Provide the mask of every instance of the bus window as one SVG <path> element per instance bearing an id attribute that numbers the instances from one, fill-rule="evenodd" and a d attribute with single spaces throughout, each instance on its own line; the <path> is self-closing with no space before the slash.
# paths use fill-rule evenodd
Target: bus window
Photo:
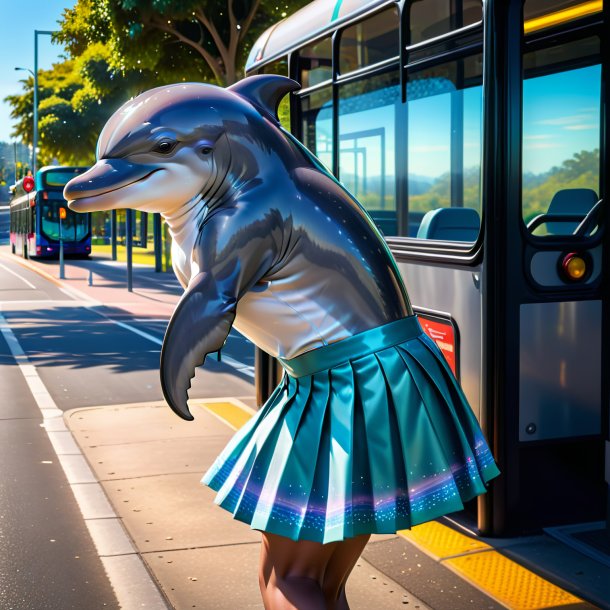
<path id="1" fill-rule="evenodd" d="M 302 140 L 305 146 L 311 151 L 330 169 L 332 168 L 333 145 L 332 132 L 332 92 L 330 87 L 324 87 L 301 98 Z"/>
<path id="2" fill-rule="evenodd" d="M 339 93 L 339 178 L 344 185 L 363 205 L 385 235 L 396 235 L 396 197 L 395 144 L 396 114 L 400 105 L 399 81 L 397 72 L 393 72 L 360 80 L 341 86 Z"/>
<path id="3" fill-rule="evenodd" d="M 341 35 L 340 42 L 340 72 L 345 73 L 389 59 L 399 55 L 399 20 L 397 8 L 393 7 L 347 28 Z"/>
<path id="4" fill-rule="evenodd" d="M 288 64 L 287 59 L 288 58 L 284 57 L 280 59 L 265 65 L 256 72 L 259 74 L 275 74 L 279 75 L 288 76 Z"/>
<path id="5" fill-rule="evenodd" d="M 522 215 L 525 223 L 535 235 L 570 235 L 597 201 L 600 190 L 601 84 L 601 67 L 599 63 L 599 38 L 592 37 L 529 53 L 524 56 L 522 164 Z M 570 221 L 556 220 L 560 214 L 578 216 Z"/>
<path id="6" fill-rule="evenodd" d="M 480 187 L 482 144 L 482 55 L 474 56 L 411 73 L 407 85 L 408 119 L 408 235 L 416 238 L 450 241 L 475 242 L 479 233 L 481 200 Z M 450 213 L 438 211 L 451 207 Z"/>
<path id="7" fill-rule="evenodd" d="M 482 0 L 464 0 L 460 1 L 452 0 L 413 0 L 410 5 L 409 13 L 410 35 L 409 45 L 415 44 L 450 32 L 478 22 L 482 20 Z"/>
<path id="8" fill-rule="evenodd" d="M 303 89 L 307 88 L 331 79 L 332 77 L 332 42 L 331 38 L 325 38 L 299 50 L 299 81 Z"/>

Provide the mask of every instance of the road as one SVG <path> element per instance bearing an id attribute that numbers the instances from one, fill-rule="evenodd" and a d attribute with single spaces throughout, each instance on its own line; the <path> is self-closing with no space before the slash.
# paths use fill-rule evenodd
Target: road
<path id="1" fill-rule="evenodd" d="M 153 401 L 162 399 L 158 373 L 160 345 L 168 316 L 137 316 L 109 303 L 96 305 L 7 257 L 0 257 L 0 472 L 0 597 L 2 610 L 52 610 L 118 608 L 119 604 L 49 437 L 42 415 L 52 402 L 61 411 L 79 407 Z M 231 395 L 252 398 L 254 391 L 251 377 L 222 362 L 211 360 L 197 374 L 190 392 L 192 398 Z M 230 362 L 252 361 L 252 346 L 236 335 L 228 341 L 225 352 Z M 104 272 L 107 281 L 122 270 L 95 261 L 83 263 Z M 0 207 L 0 242 L 7 243 L 7 213 Z M 164 274 L 162 290 L 179 290 L 173 279 Z"/>

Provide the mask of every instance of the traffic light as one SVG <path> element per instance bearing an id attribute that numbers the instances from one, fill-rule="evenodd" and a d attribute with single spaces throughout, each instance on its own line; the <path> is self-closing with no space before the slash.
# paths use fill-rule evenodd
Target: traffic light
<path id="1" fill-rule="evenodd" d="M 59 210 L 59 216 L 61 220 L 62 220 L 66 219 L 67 213 L 66 208 L 62 207 L 60 207 Z"/>

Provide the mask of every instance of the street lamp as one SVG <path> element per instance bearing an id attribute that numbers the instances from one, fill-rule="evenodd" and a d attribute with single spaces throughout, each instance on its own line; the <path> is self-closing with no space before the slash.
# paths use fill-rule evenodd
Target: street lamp
<path id="1" fill-rule="evenodd" d="M 24 70 L 32 74 L 34 80 L 33 125 L 33 141 L 32 164 L 32 174 L 34 175 L 36 171 L 37 152 L 38 140 L 38 35 L 47 35 L 51 36 L 58 32 L 52 31 L 35 30 L 34 55 L 34 71 L 24 68 L 15 67 L 15 70 Z"/>
<path id="2" fill-rule="evenodd" d="M 37 132 L 37 81 L 35 73 L 31 70 L 27 68 L 19 67 L 14 67 L 15 71 L 24 71 L 28 72 L 33 76 L 34 80 L 34 91 L 33 114 L 33 135 L 38 133 Z M 32 157 L 32 168 L 34 168 L 35 162 L 35 155 L 34 148 L 33 146 Z M 16 184 L 16 178 L 15 181 Z"/>

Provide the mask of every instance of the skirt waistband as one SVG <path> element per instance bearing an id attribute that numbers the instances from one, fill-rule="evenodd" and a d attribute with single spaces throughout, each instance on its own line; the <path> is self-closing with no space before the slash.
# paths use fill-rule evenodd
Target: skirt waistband
<path id="1" fill-rule="evenodd" d="M 278 358 L 283 367 L 290 376 L 296 378 L 307 376 L 332 368 L 336 366 L 400 344 L 417 337 L 423 333 L 417 315 L 412 315 L 357 334 L 342 340 L 307 352 L 291 359 Z"/>

